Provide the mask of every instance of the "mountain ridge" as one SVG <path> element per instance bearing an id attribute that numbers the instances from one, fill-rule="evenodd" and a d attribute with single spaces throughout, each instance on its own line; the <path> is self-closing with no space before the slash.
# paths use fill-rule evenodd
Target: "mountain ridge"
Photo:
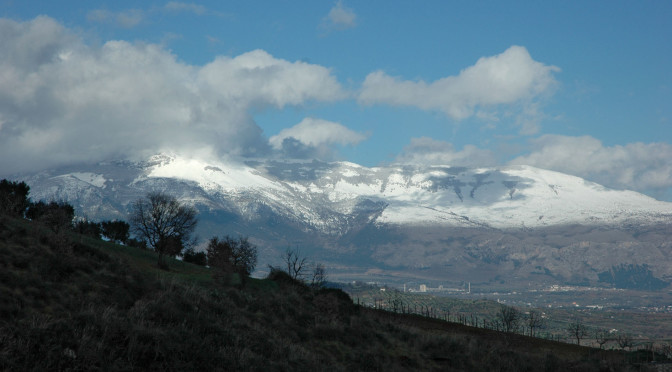
<path id="1" fill-rule="evenodd" d="M 650 264 L 661 277 L 672 276 L 672 270 L 664 266 L 666 254 L 672 247 L 663 239 L 672 220 L 672 203 L 662 202 L 634 192 L 612 190 L 577 177 L 527 166 L 485 168 L 403 165 L 369 168 L 346 162 L 250 160 L 246 161 L 207 161 L 163 153 L 139 162 L 121 161 L 100 163 L 90 166 L 62 168 L 22 177 L 30 186 L 33 199 L 62 199 L 71 202 L 81 214 L 91 219 L 127 219 L 131 204 L 149 191 L 166 191 L 201 210 L 199 235 L 234 234 L 248 235 L 261 247 L 261 257 L 275 258 L 283 247 L 294 245 L 306 248 L 311 254 L 324 259 L 334 267 L 359 265 L 362 273 L 394 267 L 420 268 L 469 267 L 474 273 L 461 273 L 458 277 L 479 277 L 486 266 L 495 274 L 535 275 L 539 272 L 548 273 L 549 280 L 577 277 L 596 283 L 599 273 L 622 263 Z M 591 262 L 580 265 L 566 253 L 577 252 L 585 240 L 599 248 L 583 254 Z M 601 263 L 595 255 L 619 257 Z M 571 234 L 581 235 L 578 242 L 571 241 Z M 646 229 L 656 232 L 646 235 Z"/>

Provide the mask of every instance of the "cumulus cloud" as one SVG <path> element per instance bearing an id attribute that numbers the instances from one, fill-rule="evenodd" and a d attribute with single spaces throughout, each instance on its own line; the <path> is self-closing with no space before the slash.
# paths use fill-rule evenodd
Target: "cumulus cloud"
<path id="1" fill-rule="evenodd" d="M 101 9 L 89 11 L 87 15 L 87 20 L 100 23 L 111 23 L 124 28 L 133 28 L 143 21 L 144 17 L 144 11 L 137 9 L 131 9 L 118 12 Z"/>
<path id="2" fill-rule="evenodd" d="M 220 57 L 205 66 L 187 65 L 159 45 L 111 41 L 99 46 L 87 45 L 77 36 L 51 18 L 40 17 L 24 23 L 0 19 L 0 109 L 0 168 L 4 174 L 20 171 L 36 170 L 75 162 L 104 160 L 111 158 L 144 156 L 165 149 L 189 151 L 211 151 L 217 154 L 258 155 L 270 151 L 270 146 L 251 116 L 255 111 L 269 107 L 282 108 L 288 105 L 300 105 L 308 101 L 329 101 L 344 98 L 342 87 L 327 68 L 302 62 L 292 62 L 276 58 L 261 50 L 254 51 L 234 57 Z"/>
<path id="3" fill-rule="evenodd" d="M 294 158 L 305 158 L 316 157 L 327 161 L 333 157 L 333 147 L 336 145 L 354 145 L 366 139 L 366 135 L 354 131 L 338 123 L 316 118 L 305 118 L 298 124 L 290 128 L 284 129 L 275 136 L 270 137 L 269 141 L 273 148 L 282 152 L 289 157 Z"/>
<path id="4" fill-rule="evenodd" d="M 525 164 L 579 176 L 612 188 L 627 189 L 661 195 L 672 187 L 672 145 L 665 143 L 632 143 L 624 145 L 605 146 L 598 140 L 590 136 L 575 137 L 558 135 L 545 135 L 531 141 L 531 153 L 513 159 L 510 164 Z"/>
<path id="5" fill-rule="evenodd" d="M 526 49 L 520 46 L 512 46 L 499 55 L 480 58 L 475 64 L 461 71 L 459 75 L 446 77 L 430 83 L 422 81 L 410 81 L 390 76 L 380 70 L 367 75 L 362 87 L 358 100 L 363 105 L 382 104 L 416 107 L 425 110 L 441 111 L 453 119 L 460 120 L 473 116 L 478 108 L 488 109 L 500 105 L 522 104 L 523 108 L 521 115 L 525 116 L 525 108 L 539 97 L 551 91 L 556 82 L 553 75 L 559 68 L 534 61 Z M 530 123 L 522 123 L 529 132 Z"/>
<path id="6" fill-rule="evenodd" d="M 478 167 L 494 165 L 496 162 L 494 154 L 490 150 L 481 149 L 473 145 L 465 145 L 462 150 L 457 151 L 451 143 L 426 137 L 412 138 L 410 144 L 405 147 L 400 155 L 397 156 L 396 162 L 406 164 L 437 165 L 463 166 L 472 167 Z"/>
<path id="7" fill-rule="evenodd" d="M 350 28 L 356 27 L 356 19 L 357 17 L 353 10 L 344 6 L 342 0 L 338 0 L 335 4 L 330 10 L 326 18 L 324 19 L 323 26 L 328 29 L 343 30 Z"/>

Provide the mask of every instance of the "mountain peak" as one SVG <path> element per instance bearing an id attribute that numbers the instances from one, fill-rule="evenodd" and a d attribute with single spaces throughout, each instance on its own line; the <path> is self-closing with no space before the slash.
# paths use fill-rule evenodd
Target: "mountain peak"
<path id="1" fill-rule="evenodd" d="M 450 226 L 488 226 L 496 228 L 545 226 L 563 224 L 584 224 L 659 223 L 672 217 L 672 203 L 661 202 L 635 192 L 612 190 L 577 177 L 524 165 L 487 168 L 473 168 L 442 166 L 394 165 L 369 168 L 349 162 L 289 161 L 268 161 L 204 160 L 165 153 L 152 156 L 136 166 L 121 162 L 102 163 L 87 169 L 62 169 L 29 178 L 33 191 L 38 198 L 52 198 L 60 196 L 47 194 L 63 192 L 69 188 L 90 188 L 100 193 L 109 185 L 114 189 L 166 188 L 175 182 L 186 183 L 208 201 L 208 205 L 236 205 L 238 209 L 245 210 L 244 204 L 252 202 L 263 205 L 299 224 L 333 231 L 334 217 L 353 220 L 350 215 L 357 205 L 366 200 L 386 206 L 370 221 L 379 224 L 424 224 Z M 342 232 L 356 227 L 350 223 L 335 229 Z M 40 187 L 48 180 L 49 185 L 60 184 L 56 189 Z M 66 175 L 74 179 L 70 183 L 65 179 Z"/>

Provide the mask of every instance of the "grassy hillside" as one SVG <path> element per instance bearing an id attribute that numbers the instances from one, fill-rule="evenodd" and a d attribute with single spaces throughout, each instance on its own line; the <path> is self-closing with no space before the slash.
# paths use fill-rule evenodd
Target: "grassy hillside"
<path id="1" fill-rule="evenodd" d="M 16 371 L 45 370 L 150 370 L 173 371 L 202 370 L 315 370 L 338 371 L 344 370 L 553 371 L 632 370 L 623 352 L 610 352 L 470 327 L 417 316 L 395 314 L 354 305 L 346 293 L 334 289 L 311 289 L 279 272 L 264 280 L 251 280 L 245 288 L 226 286 L 213 280 L 209 269 L 177 261 L 170 262 L 170 271 L 157 270 L 154 252 L 112 244 L 70 233 L 56 234 L 36 223 L 0 216 L 0 370 Z"/>

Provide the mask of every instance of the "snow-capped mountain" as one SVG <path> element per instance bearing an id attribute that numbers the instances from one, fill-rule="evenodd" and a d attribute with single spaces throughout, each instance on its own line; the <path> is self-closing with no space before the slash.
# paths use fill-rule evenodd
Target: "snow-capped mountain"
<path id="1" fill-rule="evenodd" d="M 506 248 L 501 237 L 526 231 L 528 235 L 575 226 L 606 231 L 651 229 L 656 226 L 669 226 L 672 221 L 672 203 L 661 202 L 635 192 L 612 190 L 573 176 L 526 166 L 487 168 L 396 166 L 369 168 L 346 162 L 236 161 L 206 161 L 172 155 L 157 155 L 144 162 L 110 162 L 89 166 L 58 169 L 22 177 L 30 186 L 32 199 L 64 199 L 73 204 L 80 213 L 91 219 L 127 218 L 130 204 L 152 190 L 165 191 L 197 207 L 201 212 L 200 234 L 205 236 L 242 233 L 255 239 L 269 257 L 288 245 L 313 246 L 315 252 L 336 265 L 366 257 L 366 261 L 375 264 L 421 268 L 451 265 L 461 259 L 489 260 L 475 250 Z M 473 236 L 462 244 L 463 254 L 456 255 L 449 238 Z M 520 247 L 501 253 L 504 261 L 511 261 Z M 575 274 L 576 268 L 564 273 L 557 272 L 563 276 Z"/>

